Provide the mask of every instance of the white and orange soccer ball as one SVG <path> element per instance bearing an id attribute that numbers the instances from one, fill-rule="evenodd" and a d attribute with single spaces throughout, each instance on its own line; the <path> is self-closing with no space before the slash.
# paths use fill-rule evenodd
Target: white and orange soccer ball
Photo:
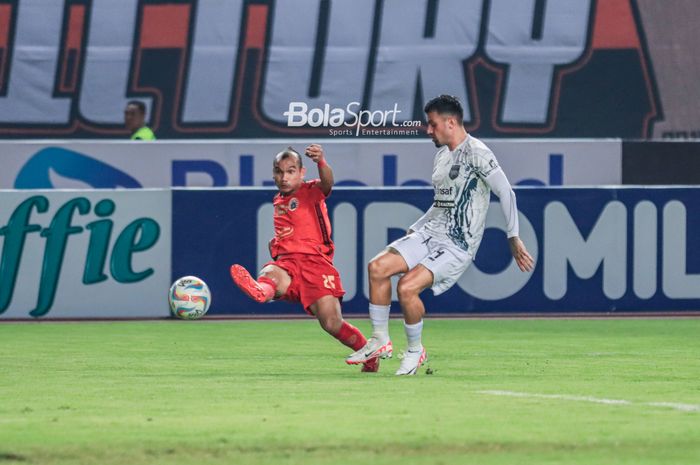
<path id="1" fill-rule="evenodd" d="M 185 276 L 176 280 L 171 286 L 168 297 L 171 311 L 176 318 L 193 320 L 203 317 L 209 309 L 211 302 L 211 293 L 206 283 L 200 278 L 193 276 Z"/>

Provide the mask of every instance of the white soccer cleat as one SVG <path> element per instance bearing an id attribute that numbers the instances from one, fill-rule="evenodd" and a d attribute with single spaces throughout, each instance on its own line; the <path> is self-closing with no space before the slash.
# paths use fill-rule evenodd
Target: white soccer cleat
<path id="1" fill-rule="evenodd" d="M 399 368 L 395 374 L 398 375 L 415 375 L 420 367 L 427 359 L 427 353 L 424 347 L 422 345 L 420 350 L 413 351 L 409 350 L 405 352 Z"/>
<path id="2" fill-rule="evenodd" d="M 346 364 L 359 364 L 379 357 L 383 359 L 391 358 L 393 353 L 393 347 L 390 339 L 381 340 L 373 336 L 372 336 L 363 347 L 346 358 Z"/>

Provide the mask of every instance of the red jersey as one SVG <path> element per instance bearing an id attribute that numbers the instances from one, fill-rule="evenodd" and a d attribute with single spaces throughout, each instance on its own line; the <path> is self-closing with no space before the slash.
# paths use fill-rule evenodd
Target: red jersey
<path id="1" fill-rule="evenodd" d="M 325 201 L 326 197 L 319 187 L 320 179 L 305 182 L 292 194 L 284 196 L 279 193 L 273 198 L 275 236 L 271 244 L 271 251 L 273 258 L 280 255 L 294 253 L 323 255 L 333 258 L 334 246 L 331 237 L 331 227 Z"/>

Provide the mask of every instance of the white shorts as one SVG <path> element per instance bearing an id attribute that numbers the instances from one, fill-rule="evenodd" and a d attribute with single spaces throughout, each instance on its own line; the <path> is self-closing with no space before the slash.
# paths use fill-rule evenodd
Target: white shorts
<path id="1" fill-rule="evenodd" d="M 393 242 L 387 246 L 397 251 L 405 260 L 410 270 L 419 264 L 424 266 L 433 273 L 433 283 L 431 287 L 435 295 L 440 295 L 452 287 L 473 261 L 472 256 L 456 245 L 448 238 L 437 238 L 421 231 L 416 231 Z"/>

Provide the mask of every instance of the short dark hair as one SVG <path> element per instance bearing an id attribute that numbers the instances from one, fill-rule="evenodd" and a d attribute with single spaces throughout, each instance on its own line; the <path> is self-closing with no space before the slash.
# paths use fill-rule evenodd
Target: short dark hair
<path id="1" fill-rule="evenodd" d="M 142 101 L 136 100 L 131 100 L 127 102 L 127 106 L 131 105 L 135 106 L 142 115 L 146 115 L 146 106 Z"/>
<path id="2" fill-rule="evenodd" d="M 459 121 L 462 121 L 464 116 L 462 105 L 456 97 L 444 94 L 429 100 L 424 107 L 424 113 L 435 112 L 441 115 L 447 114 L 458 117 Z"/>
<path id="3" fill-rule="evenodd" d="M 286 149 L 278 153 L 275 157 L 273 161 L 273 168 L 277 166 L 278 163 L 285 159 L 292 157 L 296 158 L 298 163 L 298 167 L 301 169 L 303 167 L 302 158 L 300 154 L 294 149 L 290 145 Z"/>

